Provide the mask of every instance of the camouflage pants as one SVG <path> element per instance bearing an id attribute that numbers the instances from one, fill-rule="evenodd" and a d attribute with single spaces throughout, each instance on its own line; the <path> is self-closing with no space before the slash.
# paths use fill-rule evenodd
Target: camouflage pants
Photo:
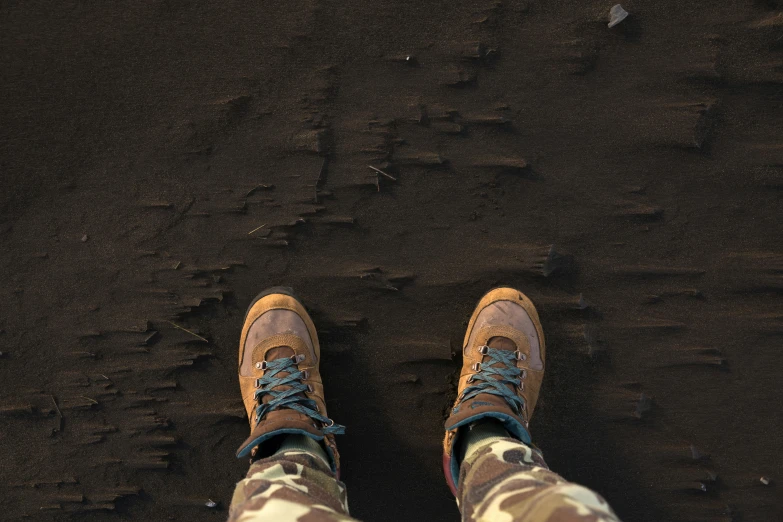
<path id="1" fill-rule="evenodd" d="M 568 482 L 548 469 L 540 452 L 512 439 L 502 439 L 481 447 L 466 458 L 461 467 L 458 499 L 463 521 L 520 522 L 618 522 L 616 516 L 603 498 L 588 489 Z M 288 451 L 253 463 L 245 479 L 238 483 L 232 501 L 229 517 L 229 522 L 314 522 L 353 521 L 348 512 L 346 489 L 343 483 L 335 480 L 328 467 L 322 460 L 302 451 Z"/>

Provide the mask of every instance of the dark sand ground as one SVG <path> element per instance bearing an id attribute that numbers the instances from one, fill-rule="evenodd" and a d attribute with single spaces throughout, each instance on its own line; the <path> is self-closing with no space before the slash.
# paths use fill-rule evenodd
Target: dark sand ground
<path id="1" fill-rule="evenodd" d="M 244 310 L 254 294 L 273 283 L 293 286 L 311 309 L 322 338 L 327 399 L 331 415 L 349 428 L 340 441 L 352 513 L 366 520 L 457 521 L 458 513 L 439 470 L 442 416 L 451 398 L 464 326 L 478 297 L 496 284 L 523 288 L 540 307 L 549 345 L 547 377 L 531 431 L 553 469 L 606 495 L 625 521 L 782 521 L 783 277 L 783 1 L 627 1 L 631 17 L 610 31 L 604 19 L 612 2 L 330 0 L 78 2 L 0 2 L 0 246 L 0 518 L 103 520 L 224 520 L 234 484 L 247 468 L 233 453 L 248 431 L 235 377 L 237 342 Z M 397 179 L 377 175 L 371 164 Z"/>

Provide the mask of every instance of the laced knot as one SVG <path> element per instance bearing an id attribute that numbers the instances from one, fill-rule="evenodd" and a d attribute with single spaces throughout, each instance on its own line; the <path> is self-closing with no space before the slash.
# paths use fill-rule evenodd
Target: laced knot
<path id="1" fill-rule="evenodd" d="M 301 381 L 306 377 L 306 372 L 299 369 L 298 364 L 303 359 L 295 355 L 261 363 L 260 368 L 265 370 L 264 375 L 256 380 L 256 391 L 254 396 L 259 405 L 256 409 L 256 426 L 268 413 L 281 409 L 290 409 L 301 413 L 322 425 L 323 434 L 344 434 L 345 427 L 336 423 L 320 413 L 317 403 L 305 395 L 306 392 L 312 392 L 312 388 Z M 271 400 L 263 402 L 264 396 L 270 396 Z M 282 386 L 288 386 L 286 390 L 277 389 Z M 288 373 L 284 376 L 278 376 L 282 373 Z"/>
<path id="2" fill-rule="evenodd" d="M 519 369 L 516 365 L 516 360 L 525 358 L 520 352 L 496 349 L 491 348 L 485 345 L 478 348 L 480 353 L 486 357 L 483 361 L 474 365 L 473 369 L 477 371 L 468 381 L 470 385 L 463 390 L 455 410 L 464 402 L 480 394 L 489 394 L 502 397 L 518 416 L 524 408 L 524 400 L 514 391 L 523 385 L 519 376 L 524 376 L 524 370 Z"/>

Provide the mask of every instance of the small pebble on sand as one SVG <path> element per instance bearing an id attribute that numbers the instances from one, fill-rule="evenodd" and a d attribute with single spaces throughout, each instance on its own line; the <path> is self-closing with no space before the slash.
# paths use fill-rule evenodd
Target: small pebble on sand
<path id="1" fill-rule="evenodd" d="M 85 243 L 86 242 L 87 242 L 89 238 L 87 234 L 84 234 L 81 239 L 81 242 Z"/>

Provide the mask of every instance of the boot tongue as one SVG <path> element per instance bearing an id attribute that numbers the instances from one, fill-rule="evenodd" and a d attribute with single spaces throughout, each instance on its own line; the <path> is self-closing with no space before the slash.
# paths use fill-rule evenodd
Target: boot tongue
<path id="1" fill-rule="evenodd" d="M 497 409 L 510 410 L 508 405 L 502 397 L 492 394 L 482 393 L 472 398 L 465 401 L 467 406 L 472 410 L 482 405 L 491 406 Z M 495 350 L 499 350 L 513 352 L 517 350 L 516 344 L 509 338 L 498 336 L 490 338 L 487 342 L 487 346 Z M 507 366 L 502 363 L 494 363 L 489 367 L 502 369 Z M 505 385 L 512 393 L 516 393 L 516 389 L 511 385 Z M 499 379 L 499 376 L 492 376 L 496 379 Z M 484 360 L 488 359 L 485 355 Z"/>
<path id="2" fill-rule="evenodd" d="M 482 393 L 466 400 L 452 409 L 450 417 L 446 421 L 447 430 L 458 428 L 486 417 L 491 417 L 501 420 L 505 429 L 515 437 L 527 443 L 531 442 L 530 437 L 520 419 L 520 414 L 514 412 L 503 397 L 487 393 Z M 517 346 L 511 339 L 500 336 L 494 336 L 487 341 L 487 346 L 494 350 L 513 352 L 517 351 Z M 503 368 L 507 366 L 502 363 L 495 363 L 490 366 L 496 368 Z M 506 385 L 513 393 L 517 393 L 515 388 L 511 385 Z M 486 355 L 483 360 L 489 365 Z"/>
<path id="3" fill-rule="evenodd" d="M 264 359 L 265 361 L 269 362 L 280 359 L 289 358 L 295 355 L 294 351 L 291 347 L 285 346 L 281 346 L 272 348 L 266 352 Z M 269 394 L 265 394 L 262 398 L 262 402 L 267 403 L 274 398 Z M 287 385 L 283 385 L 273 388 L 277 391 L 283 391 L 287 390 L 291 387 Z M 278 372 L 275 377 L 282 378 L 287 377 L 291 372 Z M 270 412 L 271 414 L 275 412 Z"/>
<path id="4" fill-rule="evenodd" d="M 254 416 L 251 411 L 251 434 L 238 450 L 237 455 L 242 457 L 253 454 L 253 458 L 262 458 L 269 455 L 277 449 L 278 444 L 266 444 L 274 439 L 279 441 L 280 436 L 292 433 L 299 433 L 317 440 L 323 439 L 324 435 L 320 428 L 309 415 L 291 408 L 294 404 L 289 403 L 285 406 L 278 406 L 274 411 L 267 411 L 262 419 L 257 418 L 257 408 Z M 260 346 L 253 351 L 252 358 L 253 377 L 260 379 L 265 375 L 270 376 L 270 368 L 262 369 L 265 362 L 269 364 L 291 358 L 297 355 L 293 348 L 284 345 L 262 350 Z M 293 362 L 290 366 L 286 365 L 286 371 L 282 371 L 275 374 L 274 379 L 282 379 L 288 377 L 297 365 Z M 268 392 L 284 392 L 290 389 L 292 385 L 287 384 L 264 388 Z M 277 393 L 262 393 L 257 399 L 263 404 L 268 405 Z M 299 392 L 296 397 L 306 398 L 306 392 Z M 301 400 L 303 406 L 307 408 L 307 403 Z"/>
<path id="5" fill-rule="evenodd" d="M 517 350 L 516 344 L 510 339 L 505 337 L 497 336 L 489 339 L 487 343 L 488 347 L 493 349 L 514 352 Z M 506 366 L 501 363 L 496 363 L 490 366 L 497 369 Z M 516 392 L 515 388 L 511 385 L 507 385 L 507 388 L 513 392 Z"/>
<path id="6" fill-rule="evenodd" d="M 504 337 L 496 336 L 489 339 L 487 345 L 488 347 L 499 350 L 516 351 L 517 349 L 516 345 L 511 339 Z"/>
<path id="7" fill-rule="evenodd" d="M 271 349 L 266 352 L 265 360 L 269 362 L 275 360 L 286 357 L 290 357 L 295 354 L 294 350 L 290 347 L 286 346 L 279 346 Z"/>

